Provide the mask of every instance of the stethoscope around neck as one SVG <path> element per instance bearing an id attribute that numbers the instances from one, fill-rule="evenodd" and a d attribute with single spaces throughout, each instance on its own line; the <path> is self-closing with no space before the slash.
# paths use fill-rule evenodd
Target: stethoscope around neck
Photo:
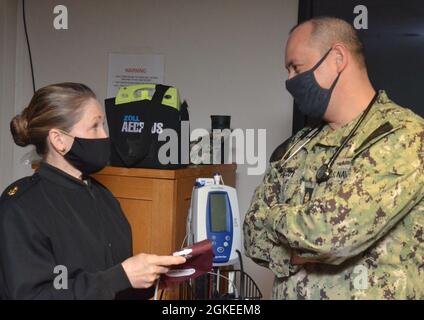
<path id="1" fill-rule="evenodd" d="M 378 96 L 377 92 L 353 128 L 348 135 L 343 141 L 331 158 L 318 169 L 316 173 L 316 182 L 319 184 L 328 181 L 332 173 L 332 167 L 335 161 L 338 157 L 340 153 L 356 132 L 369 112 L 372 106 L 375 102 Z M 321 132 L 325 124 L 322 124 L 317 127 L 311 129 L 302 134 L 298 139 L 286 152 L 283 157 L 284 161 L 281 166 L 283 166 L 293 157 L 306 145 L 315 137 Z M 296 146 L 300 141 L 304 140 L 300 146 L 297 147 L 295 151 L 291 152 Z"/>

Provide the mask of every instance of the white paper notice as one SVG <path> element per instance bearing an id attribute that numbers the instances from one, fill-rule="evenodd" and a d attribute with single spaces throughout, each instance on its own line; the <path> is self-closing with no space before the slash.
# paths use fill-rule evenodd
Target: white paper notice
<path id="1" fill-rule="evenodd" d="M 164 55 L 158 54 L 123 54 L 111 53 L 109 57 L 108 84 L 108 98 L 115 97 L 120 87 L 144 83 L 149 83 L 160 84 L 164 82 Z"/>

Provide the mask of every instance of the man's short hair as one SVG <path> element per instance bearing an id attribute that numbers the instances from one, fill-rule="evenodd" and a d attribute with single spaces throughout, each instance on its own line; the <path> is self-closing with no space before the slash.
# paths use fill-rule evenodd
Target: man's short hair
<path id="1" fill-rule="evenodd" d="M 357 32 L 353 27 L 353 26 L 344 20 L 335 17 L 319 16 L 320 17 L 315 17 L 305 21 L 297 25 L 290 30 L 290 34 L 299 27 L 307 23 L 311 23 L 312 29 L 310 41 L 313 45 L 317 45 L 320 50 L 323 54 L 336 42 L 340 42 L 346 45 L 348 49 L 355 58 L 360 67 L 366 68 L 363 42 L 360 39 Z"/>

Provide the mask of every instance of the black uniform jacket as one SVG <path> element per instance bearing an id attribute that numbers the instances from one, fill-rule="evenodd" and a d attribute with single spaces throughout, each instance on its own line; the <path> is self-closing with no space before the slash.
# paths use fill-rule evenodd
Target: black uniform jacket
<path id="1" fill-rule="evenodd" d="M 0 199 L 0 298 L 5 299 L 94 299 L 147 298 L 151 296 L 151 290 L 133 290 L 121 264 L 132 253 L 131 230 L 118 202 L 106 188 L 93 179 L 79 180 L 42 161 L 38 171 L 34 175 L 17 181 L 6 189 Z"/>

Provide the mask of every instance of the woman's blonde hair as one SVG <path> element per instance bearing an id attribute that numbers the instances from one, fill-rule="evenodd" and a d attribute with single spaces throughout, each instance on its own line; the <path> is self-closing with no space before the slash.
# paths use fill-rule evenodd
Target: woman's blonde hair
<path id="1" fill-rule="evenodd" d="M 47 137 L 51 129 L 55 128 L 65 131 L 69 131 L 80 119 L 82 114 L 81 111 L 86 101 L 92 98 L 96 99 L 94 92 L 84 84 L 67 82 L 50 85 L 42 88 L 36 91 L 29 104 L 21 113 L 13 118 L 10 124 L 10 129 L 15 143 L 23 147 L 31 144 L 36 147 L 36 152 L 40 155 L 44 155 L 48 152 L 47 141 Z"/>

